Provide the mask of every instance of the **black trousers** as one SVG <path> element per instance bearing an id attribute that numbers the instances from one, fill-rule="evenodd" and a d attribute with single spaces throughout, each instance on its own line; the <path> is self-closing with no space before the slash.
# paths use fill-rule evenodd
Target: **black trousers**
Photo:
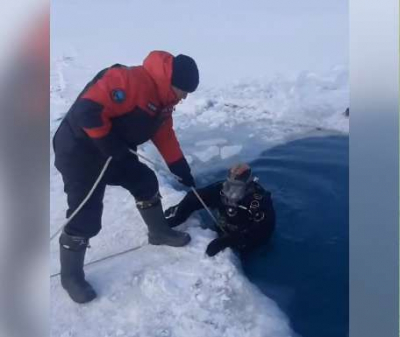
<path id="1" fill-rule="evenodd" d="M 136 156 L 132 155 L 125 162 L 111 161 L 102 179 L 87 202 L 68 224 L 65 228 L 67 234 L 89 238 L 93 237 L 98 234 L 101 229 L 101 221 L 103 209 L 103 201 L 106 185 L 120 186 L 129 191 L 135 199 L 140 201 L 151 199 L 159 190 L 157 177 L 151 169 L 139 161 Z M 68 125 L 61 125 L 54 138 L 53 144 L 55 152 L 55 166 L 61 174 L 64 182 L 64 190 L 67 195 L 68 209 L 66 214 L 67 218 L 74 212 L 88 194 L 98 177 L 105 162 L 105 158 L 95 149 L 90 147 L 88 143 L 74 139 Z"/>

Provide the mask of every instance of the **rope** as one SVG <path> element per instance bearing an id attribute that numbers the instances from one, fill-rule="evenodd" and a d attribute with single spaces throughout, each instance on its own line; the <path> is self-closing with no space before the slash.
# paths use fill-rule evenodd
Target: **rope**
<path id="1" fill-rule="evenodd" d="M 145 160 L 166 173 L 174 177 L 176 180 L 181 181 L 181 178 L 168 170 L 163 166 L 142 155 L 137 152 L 130 149 L 129 151 L 139 157 Z M 192 192 L 193 192 L 200 202 L 204 208 L 208 213 L 216 225 L 219 227 L 216 219 L 210 210 L 200 196 L 194 187 L 190 187 Z"/>
<path id="2" fill-rule="evenodd" d="M 94 184 L 88 194 L 78 207 L 56 232 L 50 237 L 50 243 L 61 231 L 73 218 L 80 210 L 86 203 L 93 193 L 95 189 L 98 185 L 109 165 L 112 158 L 111 155 L 107 160 Z M 148 158 L 131 149 L 128 149 L 131 153 L 145 160 L 150 163 L 154 166 L 168 174 L 174 177 L 176 180 L 181 181 L 181 178 L 168 170 L 164 167 Z M 197 192 L 194 187 L 190 187 L 192 192 L 193 192 L 204 208 L 208 213 L 216 225 L 218 226 L 218 222 L 210 210 Z"/>
<path id="3" fill-rule="evenodd" d="M 89 192 L 85 198 L 78 207 L 55 233 L 51 236 L 50 241 L 52 241 L 61 231 L 75 216 L 86 203 L 93 193 L 95 189 L 98 185 L 104 174 L 109 165 L 109 164 L 112 159 L 111 155 L 107 160 L 100 173 L 97 179 Z"/>
<path id="4" fill-rule="evenodd" d="M 217 226 L 218 228 L 220 227 L 216 219 L 213 214 L 202 199 L 196 190 L 192 186 L 191 188 L 192 192 L 194 193 L 204 208 L 208 213 L 214 222 Z"/>
<path id="5" fill-rule="evenodd" d="M 86 267 L 103 261 L 116 257 L 126 254 L 126 253 L 134 251 L 139 249 L 143 247 L 144 246 L 138 246 L 124 251 L 113 254 L 90 262 L 84 265 L 84 267 Z M 60 272 L 49 275 L 51 276 L 49 277 L 52 278 L 53 278 L 60 275 Z"/>
<path id="6" fill-rule="evenodd" d="M 108 167 L 112 157 L 110 156 L 107 160 L 98 177 L 93 186 L 86 197 L 75 211 L 71 215 L 61 227 L 51 236 L 50 241 L 65 227 L 80 210 L 91 196 L 99 183 Z M 88 263 L 83 266 L 86 267 L 109 259 L 120 256 L 125 254 L 139 249 L 144 246 L 139 246 L 134 248 L 133 248 L 117 253 L 95 260 Z M 140 154 L 130 149 L 129 150 L 131 153 L 145 160 L 161 170 L 172 176 L 179 181 L 181 181 L 180 177 L 174 174 L 159 164 Z M 214 216 L 210 210 L 197 192 L 194 187 L 190 187 L 192 191 L 206 210 L 214 222 L 218 227 L 218 223 Z M 60 275 L 60 272 L 49 275 L 53 278 Z"/>

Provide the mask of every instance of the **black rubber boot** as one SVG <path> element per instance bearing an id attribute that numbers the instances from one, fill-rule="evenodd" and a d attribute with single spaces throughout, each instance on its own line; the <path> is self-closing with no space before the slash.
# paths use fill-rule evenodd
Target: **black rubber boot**
<path id="1" fill-rule="evenodd" d="M 141 208 L 138 204 L 139 211 L 143 219 L 147 226 L 149 231 L 148 235 L 149 243 L 153 245 L 166 245 L 176 247 L 181 247 L 187 245 L 191 239 L 189 234 L 187 233 L 176 231 L 171 229 L 164 216 L 160 200 L 157 202 L 148 207 Z"/>
<path id="2" fill-rule="evenodd" d="M 84 269 L 83 271 L 85 253 L 88 246 L 88 239 L 67 235 L 64 231 L 60 237 L 60 248 L 61 282 L 62 286 L 67 292 L 73 301 L 80 303 L 85 303 L 93 300 L 97 296 L 93 288 L 85 279 Z"/>

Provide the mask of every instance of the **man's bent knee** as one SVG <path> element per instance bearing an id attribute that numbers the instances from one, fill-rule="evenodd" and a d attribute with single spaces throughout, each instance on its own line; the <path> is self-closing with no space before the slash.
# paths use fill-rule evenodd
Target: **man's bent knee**
<path id="1" fill-rule="evenodd" d="M 83 237 L 88 239 L 94 237 L 100 232 L 101 228 L 102 206 L 97 208 L 88 210 L 84 208 L 79 211 L 76 215 L 65 227 L 65 232 L 70 235 L 75 236 Z M 71 212 L 67 212 L 67 217 Z"/>

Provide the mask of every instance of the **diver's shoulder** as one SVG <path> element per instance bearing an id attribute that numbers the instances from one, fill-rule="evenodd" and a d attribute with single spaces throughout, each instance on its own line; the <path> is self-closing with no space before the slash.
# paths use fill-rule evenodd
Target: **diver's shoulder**
<path id="1" fill-rule="evenodd" d="M 211 184 L 206 187 L 208 189 L 222 189 L 223 183 L 224 182 L 222 179 L 221 181 L 217 181 Z"/>
<path id="2" fill-rule="evenodd" d="M 253 185 L 254 193 L 256 193 L 269 197 L 271 196 L 271 192 L 263 187 L 259 182 L 253 181 L 252 183 Z"/>

